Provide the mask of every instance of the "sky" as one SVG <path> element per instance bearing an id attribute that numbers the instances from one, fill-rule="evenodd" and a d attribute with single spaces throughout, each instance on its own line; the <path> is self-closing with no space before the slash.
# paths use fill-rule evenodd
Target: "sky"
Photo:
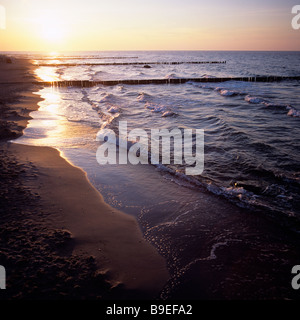
<path id="1" fill-rule="evenodd" d="M 0 0 L 0 19 L 4 20 L 1 12 L 5 11 L 5 29 L 1 29 L 0 20 L 0 51 L 57 51 L 110 50 L 268 50 L 283 51 L 295 50 L 300 51 L 300 29 L 294 30 L 291 24 L 293 17 L 292 8 L 299 0 L 167 0 L 44 0 Z"/>

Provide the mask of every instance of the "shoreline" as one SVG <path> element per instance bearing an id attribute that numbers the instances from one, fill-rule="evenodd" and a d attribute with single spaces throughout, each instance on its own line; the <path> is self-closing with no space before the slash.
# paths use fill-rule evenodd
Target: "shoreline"
<path id="1" fill-rule="evenodd" d="M 31 118 L 30 113 L 38 109 L 38 103 L 43 100 L 37 95 L 32 93 L 40 88 L 37 84 L 33 84 L 33 80 L 35 80 L 34 70 L 35 66 L 28 61 L 20 59 L 11 59 L 11 64 L 0 60 L 0 137 L 0 141 L 6 141 L 10 139 L 15 139 L 19 137 L 23 134 L 23 130 L 27 127 L 28 122 Z M 20 78 L 24 80 L 20 83 Z"/>
<path id="2" fill-rule="evenodd" d="M 119 299 L 206 300 L 298 300 L 298 292 L 291 287 L 291 268 L 299 263 L 299 233 L 293 232 L 281 217 L 264 210 L 258 212 L 239 207 L 223 198 L 212 193 L 185 188 L 157 172 L 152 166 L 134 167 L 130 166 L 95 170 L 97 165 L 94 153 L 90 153 L 92 161 L 77 149 L 74 158 L 67 154 L 61 158 L 55 148 L 26 146 L 21 144 L 0 143 L 0 179 L 2 183 L 0 191 L 0 221 L 2 228 L 0 232 L 0 264 L 5 265 L 15 276 L 9 275 L 9 284 L 18 290 L 17 294 L 11 292 L 10 297 L 37 299 Z M 20 284 L 25 295 L 18 296 Z M 112 209 L 106 203 L 118 208 L 121 212 Z M 148 239 L 146 247 L 143 238 Z M 169 272 L 164 268 L 167 263 Z M 161 278 L 155 274 L 156 269 Z M 136 228 L 137 220 L 140 228 Z"/>
<path id="3" fill-rule="evenodd" d="M 0 82 L 13 82 L 20 77 L 26 80 L 21 85 L 10 84 L 2 85 L 0 92 L 1 112 L 1 163 L 9 168 L 11 162 L 19 167 L 21 173 L 16 178 L 5 176 L 10 184 L 17 184 L 30 193 L 29 197 L 35 198 L 27 218 L 32 223 L 37 223 L 41 230 L 48 230 L 47 235 L 52 234 L 56 230 L 55 236 L 61 237 L 62 246 L 57 251 L 66 259 L 90 259 L 87 264 L 86 269 L 90 268 L 94 270 L 87 278 L 86 285 L 82 284 L 85 293 L 73 293 L 69 291 L 76 288 L 76 275 L 71 283 L 65 284 L 69 294 L 62 294 L 64 290 L 55 293 L 59 297 L 65 297 L 96 298 L 97 286 L 91 284 L 92 279 L 101 277 L 99 288 L 102 298 L 139 299 L 157 297 L 169 277 L 165 261 L 158 253 L 144 238 L 136 220 L 132 217 L 112 208 L 104 202 L 102 196 L 89 182 L 85 173 L 62 158 L 56 149 L 48 147 L 28 146 L 6 142 L 21 136 L 30 118 L 29 113 L 38 109 L 37 103 L 42 100 L 32 92 L 35 86 L 31 84 L 34 66 L 28 61 L 15 60 L 12 64 L 0 64 Z M 14 286 L 13 278 L 19 276 L 8 268 L 8 274 L 6 296 L 1 293 L 1 297 L 8 299 L 18 296 L 27 297 L 35 297 L 31 290 L 19 288 L 19 296 L 14 289 L 10 291 L 10 287 Z M 9 203 L 3 204 L 4 213 L 0 218 L 8 222 L 15 218 L 10 212 Z M 0 252 L 6 252 L 1 260 L 10 261 L 9 243 L 3 244 Z M 22 227 L 20 226 L 11 235 L 9 240 L 19 236 Z M 21 243 L 18 249 L 14 246 L 12 254 L 16 255 L 16 251 L 25 251 Z M 34 234 L 38 238 L 42 236 L 37 229 L 27 231 Z M 36 211 L 43 212 L 37 221 L 32 213 Z M 51 254 L 43 248 L 41 256 L 45 255 L 45 259 Z M 48 288 L 36 288 L 45 291 L 51 296 L 52 289 Z M 19 202 L 15 209 L 19 211 L 24 211 Z M 30 267 L 30 277 L 36 278 Z M 37 244 L 33 241 L 29 244 L 33 247 Z M 35 296 L 38 298 L 47 299 L 47 295 L 43 297 Z M 21 252 L 19 259 L 24 260 Z M 9 197 L 13 199 L 14 195 L 10 193 Z M 42 271 L 46 266 L 40 265 Z M 88 293 L 90 285 L 92 294 Z M 0 190 L 5 194 L 7 190 Z M 28 261 L 28 266 L 33 262 Z M 54 265 L 52 270 L 58 266 Z"/>

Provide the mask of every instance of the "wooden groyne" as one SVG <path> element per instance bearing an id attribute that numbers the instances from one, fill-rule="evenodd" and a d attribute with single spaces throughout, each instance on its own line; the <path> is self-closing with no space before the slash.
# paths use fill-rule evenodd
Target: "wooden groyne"
<path id="1" fill-rule="evenodd" d="M 255 82 L 268 82 L 291 81 L 300 81 L 300 76 L 262 76 L 258 77 L 226 77 L 204 78 L 185 78 L 163 79 L 148 79 L 116 80 L 101 80 L 97 81 L 85 80 L 74 80 L 66 81 L 68 80 L 56 81 L 35 81 L 31 83 L 37 85 L 59 87 L 91 87 L 101 85 L 107 86 L 124 85 L 136 85 L 159 84 L 184 84 L 188 82 L 205 83 L 214 83 L 232 81 Z M 0 85 L 11 84 L 20 84 L 25 83 L 21 81 L 19 82 L 1 82 Z"/>
<path id="2" fill-rule="evenodd" d="M 125 65 L 123 66 L 132 65 L 140 65 L 144 66 L 159 65 L 171 65 L 192 64 L 226 64 L 226 61 L 191 61 L 183 62 L 185 61 L 181 61 L 177 62 L 116 62 L 94 63 L 53 63 L 49 64 L 45 63 L 39 63 L 36 65 L 41 66 L 55 67 L 59 67 L 86 66 L 120 66 Z"/>
<path id="3" fill-rule="evenodd" d="M 23 58 L 26 60 L 40 60 L 38 61 L 47 60 L 60 60 L 58 61 L 67 60 L 112 60 L 131 59 L 137 59 L 140 57 L 136 56 L 132 56 L 126 57 L 124 56 L 116 57 L 102 56 L 104 57 L 94 56 L 63 56 L 57 57 L 53 56 L 55 57 L 39 57 L 35 59 L 31 58 Z"/>
<path id="4" fill-rule="evenodd" d="M 207 83 L 213 83 L 231 81 L 256 82 L 274 82 L 288 80 L 300 80 L 300 76 L 287 77 L 281 76 L 263 76 L 259 77 L 229 77 L 207 78 L 186 78 L 164 79 L 159 79 L 121 80 L 106 80 L 98 81 L 82 80 L 64 81 L 42 82 L 34 82 L 37 84 L 46 86 L 61 87 L 91 87 L 101 85 L 107 86 L 124 85 L 135 85 L 158 84 L 183 84 L 188 82 Z"/>

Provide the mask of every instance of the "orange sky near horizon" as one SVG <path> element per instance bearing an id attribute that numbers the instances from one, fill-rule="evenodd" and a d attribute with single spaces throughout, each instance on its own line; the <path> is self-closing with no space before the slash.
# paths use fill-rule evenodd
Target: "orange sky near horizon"
<path id="1" fill-rule="evenodd" d="M 96 50 L 251 50 L 300 51 L 300 30 L 294 30 L 290 24 L 294 16 L 291 12 L 294 2 L 287 0 L 263 0 L 245 1 L 230 0 L 226 1 L 216 0 L 207 1 L 197 0 L 153 0 L 148 3 L 136 0 L 123 1 L 119 0 L 87 0 L 83 1 L 53 0 L 0 0 L 0 6 L 4 7 L 6 12 L 6 29 L 0 31 L 0 51 L 73 51 Z"/>

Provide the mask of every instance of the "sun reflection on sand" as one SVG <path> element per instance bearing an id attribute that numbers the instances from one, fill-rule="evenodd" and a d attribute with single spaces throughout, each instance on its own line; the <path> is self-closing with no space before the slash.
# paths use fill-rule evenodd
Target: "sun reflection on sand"
<path id="1" fill-rule="evenodd" d="M 27 127 L 24 132 L 23 136 L 18 139 L 16 143 L 27 144 L 37 146 L 50 146 L 56 148 L 62 152 L 64 148 L 73 149 L 78 147 L 78 143 L 82 143 L 86 145 L 88 143 L 93 144 L 95 135 L 98 131 L 97 127 L 91 129 L 91 127 L 77 121 L 77 119 L 71 111 L 73 106 L 68 103 L 59 89 L 51 87 L 47 87 L 40 90 L 38 93 L 43 100 L 39 102 L 39 109 L 31 113 L 32 118 L 29 122 Z"/>
<path id="2" fill-rule="evenodd" d="M 40 91 L 41 98 L 45 99 L 38 103 L 39 109 L 31 113 L 32 118 L 24 132 L 24 135 L 18 139 L 18 143 L 21 143 L 39 146 L 47 146 L 55 144 L 55 140 L 59 139 L 63 135 L 64 129 L 64 119 L 59 113 L 59 107 L 61 100 L 60 93 L 56 91 L 49 87 L 46 92 Z"/>

